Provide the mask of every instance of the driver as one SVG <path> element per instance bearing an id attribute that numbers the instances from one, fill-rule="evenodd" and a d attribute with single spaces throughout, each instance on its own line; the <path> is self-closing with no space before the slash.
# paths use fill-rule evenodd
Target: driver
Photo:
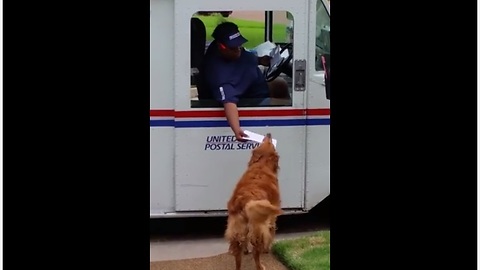
<path id="1" fill-rule="evenodd" d="M 214 40 L 209 46 L 205 55 L 203 65 L 205 85 L 214 98 L 223 104 L 227 120 L 238 141 L 245 141 L 241 138 L 246 136 L 240 126 L 237 105 L 240 99 L 246 98 L 259 100 L 257 105 L 262 106 L 271 104 L 271 98 L 282 99 L 290 99 L 290 95 L 288 90 L 288 86 L 285 80 L 278 78 L 270 82 L 266 81 L 258 65 L 269 66 L 270 62 L 270 56 L 257 57 L 254 53 L 245 50 L 242 46 L 247 40 L 240 33 L 237 25 L 231 22 L 223 22 L 216 27 L 212 34 Z"/>

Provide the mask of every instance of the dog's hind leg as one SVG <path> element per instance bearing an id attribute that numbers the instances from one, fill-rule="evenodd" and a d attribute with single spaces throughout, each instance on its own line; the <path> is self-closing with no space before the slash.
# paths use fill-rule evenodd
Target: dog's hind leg
<path id="1" fill-rule="evenodd" d="M 242 254 L 246 248 L 246 244 L 248 243 L 247 238 L 247 225 L 246 221 L 244 217 L 239 215 L 234 216 L 229 216 L 227 223 L 227 229 L 225 233 L 225 237 L 228 241 L 230 245 L 229 246 L 229 253 L 233 255 L 235 259 L 236 270 L 240 270 L 241 266 Z"/>
<path id="2" fill-rule="evenodd" d="M 229 251 L 235 258 L 235 264 L 236 270 L 240 270 L 241 269 L 242 255 L 242 246 L 240 242 L 236 242 L 236 241 L 230 243 Z"/>
<path id="3" fill-rule="evenodd" d="M 260 259 L 260 253 L 261 253 L 259 249 L 255 247 L 253 249 L 253 256 L 256 268 L 256 270 L 266 270 L 266 268 L 261 264 Z"/>

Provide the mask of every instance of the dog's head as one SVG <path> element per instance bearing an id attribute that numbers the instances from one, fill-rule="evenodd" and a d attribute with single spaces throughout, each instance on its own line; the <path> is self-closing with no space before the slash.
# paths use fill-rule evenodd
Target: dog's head
<path id="1" fill-rule="evenodd" d="M 253 164 L 263 162 L 275 172 L 273 173 L 277 173 L 279 166 L 279 156 L 272 141 L 272 137 L 270 133 L 267 133 L 262 142 L 252 151 L 252 155 L 250 160 L 248 164 L 250 166 Z"/>

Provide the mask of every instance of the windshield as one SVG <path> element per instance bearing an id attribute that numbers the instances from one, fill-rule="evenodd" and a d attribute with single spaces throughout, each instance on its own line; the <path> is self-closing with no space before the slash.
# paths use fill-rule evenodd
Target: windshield
<path id="1" fill-rule="evenodd" d="M 317 0 L 316 19 L 316 70 L 323 70 L 323 66 L 320 59 L 322 55 L 330 54 L 330 18 L 328 14 L 326 9 L 321 0 Z"/>

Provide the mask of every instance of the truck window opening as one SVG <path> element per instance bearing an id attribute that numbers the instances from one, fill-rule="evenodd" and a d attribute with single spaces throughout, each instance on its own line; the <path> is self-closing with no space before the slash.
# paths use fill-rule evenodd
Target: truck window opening
<path id="1" fill-rule="evenodd" d="M 288 51 L 281 56 L 291 54 L 291 59 L 282 68 L 277 80 L 284 80 L 288 86 L 289 98 L 274 98 L 267 104 L 259 104 L 258 100 L 254 99 L 240 99 L 237 105 L 239 107 L 267 107 L 292 106 L 292 99 L 293 95 L 292 91 L 293 46 L 293 16 L 287 11 L 234 11 L 198 11 L 192 15 L 190 23 L 190 98 L 191 108 L 207 108 L 224 107 L 221 103 L 212 98 L 202 98 L 201 91 L 211 91 L 206 89 L 201 82 L 203 76 L 200 72 L 206 51 L 213 41 L 212 33 L 216 26 L 226 21 L 234 22 L 238 27 L 241 34 L 248 40 L 243 46 L 246 51 L 250 51 L 260 56 L 265 55 L 267 46 L 265 44 L 271 46 L 278 45 Z M 268 68 L 259 64 L 260 71 L 265 75 Z M 291 46 L 285 46 L 291 43 Z"/>

